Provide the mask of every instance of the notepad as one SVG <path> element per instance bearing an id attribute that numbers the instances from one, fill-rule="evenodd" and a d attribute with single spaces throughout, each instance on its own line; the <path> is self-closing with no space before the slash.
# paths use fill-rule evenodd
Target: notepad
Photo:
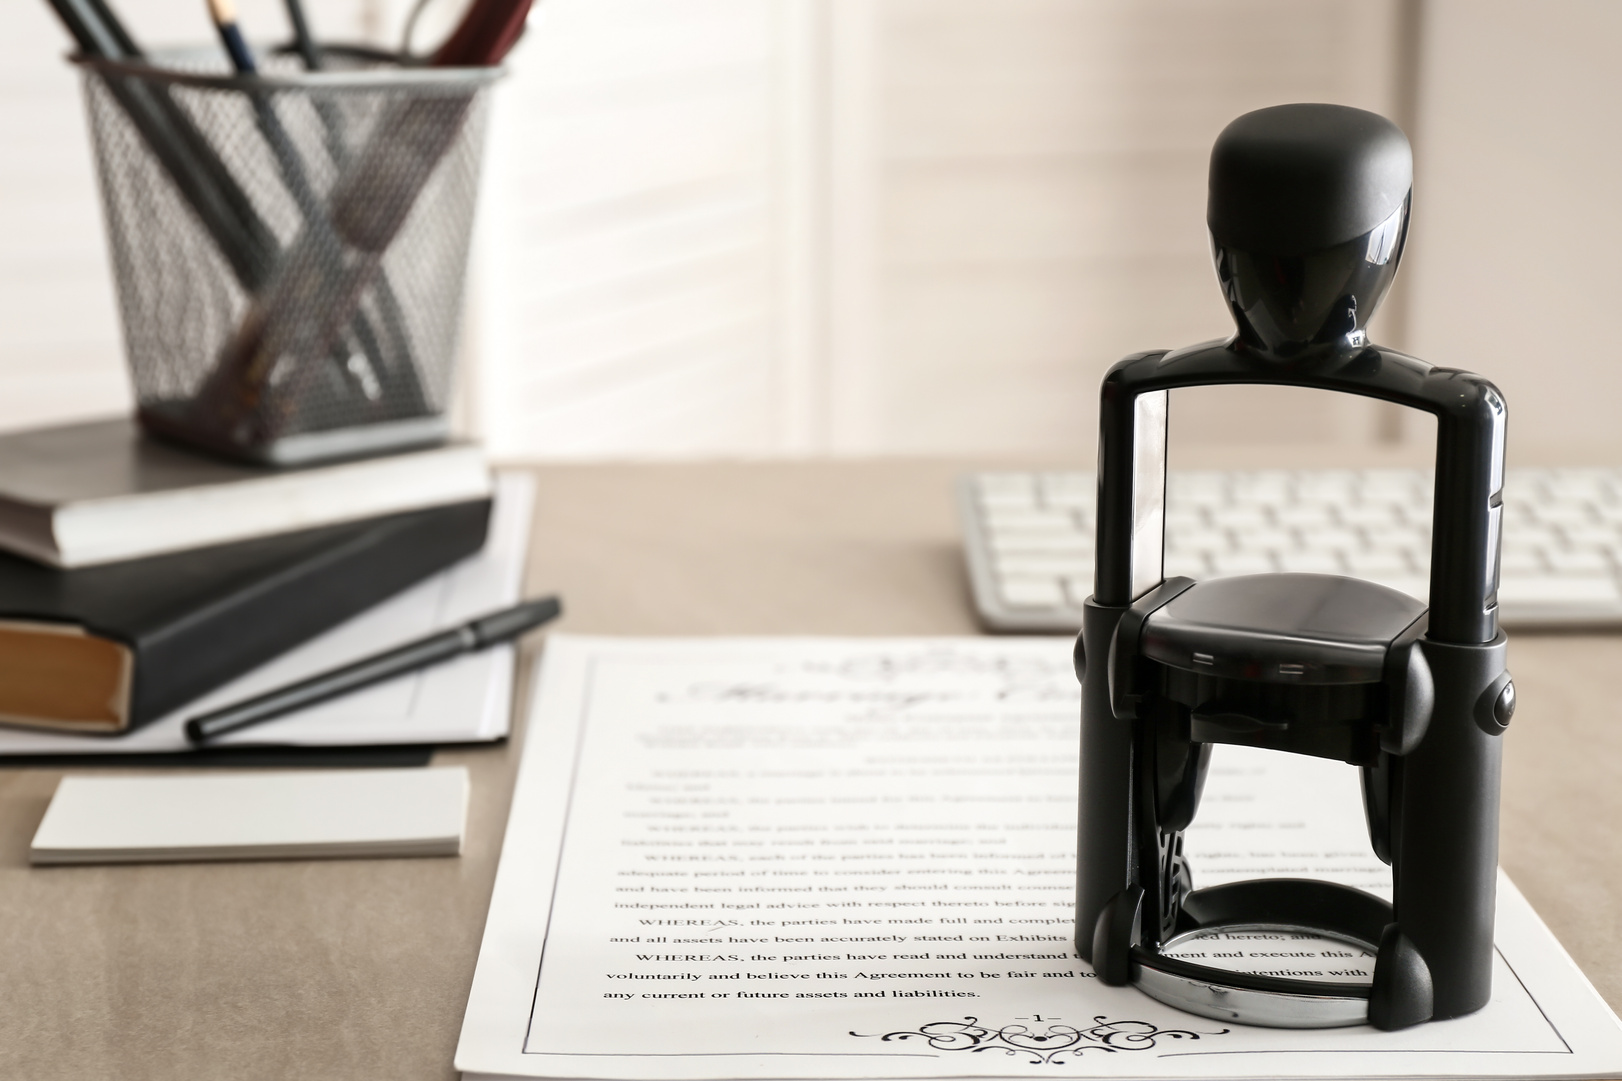
<path id="1" fill-rule="evenodd" d="M 465 767 L 422 769 L 337 770 L 196 775 L 124 776 L 68 776 L 62 780 L 29 848 L 31 864 L 53 864 L 431 856 L 459 855 L 464 828 L 469 784 Z"/>

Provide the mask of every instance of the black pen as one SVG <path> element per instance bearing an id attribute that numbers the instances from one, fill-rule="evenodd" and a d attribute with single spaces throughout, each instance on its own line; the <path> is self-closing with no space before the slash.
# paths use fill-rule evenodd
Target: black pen
<path id="1" fill-rule="evenodd" d="M 557 617 L 562 612 L 561 600 L 554 596 L 523 603 L 479 618 L 462 626 L 444 631 L 239 703 L 189 719 L 184 726 L 187 739 L 195 744 L 272 719 L 287 713 L 344 695 L 360 688 L 514 638 Z"/>
<path id="2" fill-rule="evenodd" d="M 301 0 L 285 0 L 286 11 L 293 35 L 295 47 L 307 71 L 318 71 L 322 66 L 320 54 L 311 33 Z"/>

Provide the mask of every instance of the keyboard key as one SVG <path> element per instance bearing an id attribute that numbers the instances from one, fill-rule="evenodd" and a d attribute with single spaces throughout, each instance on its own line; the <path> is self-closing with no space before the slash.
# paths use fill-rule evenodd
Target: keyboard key
<path id="1" fill-rule="evenodd" d="M 1362 530 L 1369 547 L 1397 549 L 1429 548 L 1429 532 L 1410 525 L 1382 526 L 1371 526 L 1363 526 Z"/>
<path id="2" fill-rule="evenodd" d="M 1376 549 L 1347 553 L 1346 560 L 1350 572 L 1356 577 L 1376 578 L 1408 575 L 1412 569 L 1406 559 L 1400 553 Z"/>
<path id="3" fill-rule="evenodd" d="M 1204 514 L 1200 509 L 1192 507 L 1168 506 L 1165 517 L 1166 526 L 1169 530 L 1182 529 L 1203 529 L 1206 525 L 1206 519 Z"/>
<path id="4" fill-rule="evenodd" d="M 1196 553 L 1227 552 L 1233 547 L 1227 533 L 1221 531 L 1205 529 L 1195 530 L 1178 529 L 1169 531 L 1167 535 L 1167 552 Z"/>
<path id="5" fill-rule="evenodd" d="M 1220 474 L 1175 474 L 1168 478 L 1167 498 L 1169 503 L 1183 506 L 1200 507 L 1226 505 L 1229 501 L 1226 484 Z"/>
<path id="6" fill-rule="evenodd" d="M 1329 506 L 1320 504 L 1297 504 L 1275 508 L 1274 519 L 1282 525 L 1300 528 L 1317 528 L 1331 526 L 1334 522 L 1334 517 Z"/>
<path id="7" fill-rule="evenodd" d="M 1613 549 L 1617 547 L 1619 539 L 1617 527 L 1608 523 L 1592 523 L 1588 524 L 1564 526 L 1561 531 L 1566 541 L 1573 547 L 1587 547 Z"/>
<path id="8" fill-rule="evenodd" d="M 1544 479 L 1543 485 L 1548 498 L 1560 502 L 1574 501 L 1593 502 L 1607 498 L 1609 494 L 1606 474 L 1591 470 L 1556 470 Z"/>
<path id="9" fill-rule="evenodd" d="M 1524 524 L 1531 524 L 1537 521 L 1535 505 L 1531 502 L 1512 501 L 1506 496 L 1504 503 L 1504 515 L 1503 519 L 1507 527 L 1513 526 L 1517 528 Z M 1622 518 L 1621 512 L 1618 518 Z"/>
<path id="10" fill-rule="evenodd" d="M 1338 510 L 1340 519 L 1345 525 L 1375 528 L 1392 528 L 1402 523 L 1396 507 L 1386 504 L 1365 502 L 1342 507 Z"/>
<path id="11" fill-rule="evenodd" d="M 1218 471 L 1209 471 L 1191 470 L 1189 471 L 1173 471 L 1168 474 L 1167 485 L 1169 492 L 1184 494 L 1196 492 L 1211 493 L 1224 497 L 1228 486 L 1228 474 Z"/>
<path id="12" fill-rule="evenodd" d="M 1504 541 L 1505 547 L 1547 548 L 1561 546 L 1562 540 L 1554 530 L 1538 524 L 1521 525 L 1512 531 L 1506 530 Z"/>
<path id="13" fill-rule="evenodd" d="M 1091 532 L 1044 532 L 1040 533 L 1008 532 L 994 532 L 990 538 L 990 545 L 994 553 L 1000 556 L 1018 554 L 1064 555 L 1079 557 L 1089 557 L 1093 549 L 1093 537 Z"/>
<path id="14" fill-rule="evenodd" d="M 1091 507 L 1095 499 L 1095 481 L 1090 475 L 1074 474 L 1044 474 L 1040 479 L 1040 488 L 1043 501 L 1050 506 L 1079 507 Z"/>
<path id="15" fill-rule="evenodd" d="M 1294 535 L 1286 530 L 1267 527 L 1245 530 L 1236 537 L 1237 547 L 1262 552 L 1270 552 L 1293 551 L 1297 546 Z"/>
<path id="16" fill-rule="evenodd" d="M 1005 579 L 998 584 L 998 593 L 1004 603 L 1013 608 L 1040 608 L 1057 606 L 1063 603 L 1064 597 L 1059 581 L 1049 578 L 1032 578 L 1028 579 Z"/>
<path id="17" fill-rule="evenodd" d="M 1351 501 L 1357 475 L 1349 471 L 1335 470 L 1298 474 L 1295 481 L 1296 498 L 1304 502 L 1324 504 L 1337 504 Z"/>
<path id="18" fill-rule="evenodd" d="M 978 494 L 978 501 L 983 511 L 990 513 L 998 513 L 1026 511 L 1038 511 L 1034 486 L 1023 490 L 1011 489 L 1000 491 L 989 491 L 983 488 Z"/>
<path id="19" fill-rule="evenodd" d="M 1340 558 L 1329 552 L 1301 552 L 1282 553 L 1278 557 L 1279 569 L 1288 572 L 1302 573 L 1345 574 L 1346 570 Z"/>
<path id="20" fill-rule="evenodd" d="M 1280 471 L 1269 471 L 1259 473 L 1243 474 L 1234 478 L 1230 485 L 1231 500 L 1238 505 L 1268 506 L 1280 504 L 1287 500 L 1290 486 L 1288 474 Z"/>
<path id="21" fill-rule="evenodd" d="M 1576 526 L 1587 525 L 1595 520 L 1586 504 L 1567 504 L 1551 502 L 1537 507 L 1538 520 L 1548 525 Z"/>
<path id="22" fill-rule="evenodd" d="M 1508 577 L 1501 582 L 1498 595 L 1500 605 L 1543 605 L 1604 608 L 1613 608 L 1622 600 L 1615 579 L 1609 575 L 1559 576 Z"/>
<path id="23" fill-rule="evenodd" d="M 1084 495 L 1061 492 L 1048 492 L 1043 495 L 1043 503 L 1045 507 L 1090 515 L 1095 500 L 1090 493 Z"/>
<path id="24" fill-rule="evenodd" d="M 1198 580 L 1211 576 L 1206 559 L 1196 553 L 1180 554 L 1168 553 L 1165 558 L 1163 574 L 1168 577 L 1186 577 Z"/>
<path id="25" fill-rule="evenodd" d="M 998 507 L 987 509 L 987 518 L 994 531 L 1059 532 L 1073 532 L 1077 526 L 1074 517 L 1066 511 L 1055 510 L 1019 509 Z"/>
<path id="26" fill-rule="evenodd" d="M 1429 584 L 1427 578 L 1421 576 L 1405 575 L 1383 577 L 1367 576 L 1369 580 L 1406 594 L 1424 603 L 1428 603 Z"/>
<path id="27" fill-rule="evenodd" d="M 1559 549 L 1547 551 L 1545 555 L 1552 570 L 1561 575 L 1593 573 L 1608 573 L 1611 569 L 1611 562 L 1599 550 L 1585 549 Z"/>
<path id="28" fill-rule="evenodd" d="M 1337 526 L 1323 529 L 1302 530 L 1298 531 L 1302 549 L 1312 551 L 1342 551 L 1358 549 L 1363 546 L 1362 538 L 1355 532 L 1346 528 Z"/>
<path id="29" fill-rule="evenodd" d="M 1412 470 L 1365 470 L 1359 475 L 1356 489 L 1362 499 L 1369 502 L 1391 502 L 1396 503 L 1412 501 L 1421 489 L 1429 486 L 1429 482 Z"/>
<path id="30" fill-rule="evenodd" d="M 1009 579 L 1020 579 L 1028 577 L 1062 577 L 1070 575 L 1085 575 L 1092 570 L 1092 562 L 1090 558 L 1022 554 L 1018 555 L 1000 555 L 996 558 L 994 566 L 999 577 Z"/>
<path id="31" fill-rule="evenodd" d="M 1240 575 L 1271 572 L 1276 569 L 1273 560 L 1264 554 L 1251 552 L 1232 552 L 1214 555 L 1211 559 L 1213 571 L 1211 577 L 1224 577 Z"/>
<path id="32" fill-rule="evenodd" d="M 1501 575 L 1536 575 L 1545 573 L 1548 569 L 1537 549 L 1510 550 L 1506 547 L 1500 558 L 1500 567 Z"/>
<path id="33" fill-rule="evenodd" d="M 1258 507 L 1227 506 L 1214 508 L 1209 513 L 1212 524 L 1217 527 L 1240 531 L 1256 529 L 1272 525 L 1270 517 L 1264 509 Z"/>

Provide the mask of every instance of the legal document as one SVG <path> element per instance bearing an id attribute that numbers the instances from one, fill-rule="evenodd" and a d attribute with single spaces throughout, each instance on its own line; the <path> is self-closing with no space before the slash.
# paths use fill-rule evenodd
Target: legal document
<path id="1" fill-rule="evenodd" d="M 1613 1076 L 1622 1070 L 1622 1027 L 1509 881 L 1500 876 L 1493 1000 L 1476 1015 L 1390 1033 L 1371 1028 L 1279 1031 L 1208 1020 L 1098 981 L 1072 945 L 1079 691 L 1064 639 L 614 639 L 552 635 L 535 688 L 514 802 L 455 1065 L 469 1073 L 568 1078 L 673 1078 Z M 1343 763 L 1217 746 L 1201 809 L 1186 838 L 1196 886 L 1276 874 L 1337 880 L 1390 897 L 1390 871 L 1371 852 L 1354 768 Z M 1324 980 L 1366 980 L 1373 958 L 1334 940 L 1238 933 L 1197 943 L 1201 963 Z"/>

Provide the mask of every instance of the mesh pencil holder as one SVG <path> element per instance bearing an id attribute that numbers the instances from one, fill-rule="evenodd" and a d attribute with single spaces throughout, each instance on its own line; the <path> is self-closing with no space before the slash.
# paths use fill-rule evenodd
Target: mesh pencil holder
<path id="1" fill-rule="evenodd" d="M 300 464 L 427 444 L 444 439 L 490 87 L 502 69 L 404 67 L 364 50 L 327 50 L 324 70 L 306 74 L 290 58 L 268 57 L 258 77 L 221 74 L 215 53 L 173 53 L 143 64 L 77 57 L 83 77 L 125 341 L 142 426 L 151 433 L 231 457 L 277 465 Z"/>

